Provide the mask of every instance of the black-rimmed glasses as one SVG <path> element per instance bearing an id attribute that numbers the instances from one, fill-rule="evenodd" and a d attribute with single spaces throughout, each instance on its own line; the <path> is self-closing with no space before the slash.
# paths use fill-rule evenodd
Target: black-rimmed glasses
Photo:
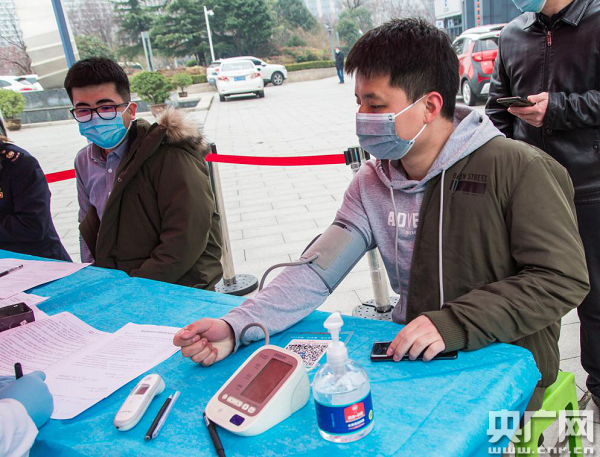
<path id="1" fill-rule="evenodd" d="M 115 105 L 104 105 L 94 108 L 74 108 L 70 110 L 71 113 L 75 120 L 81 123 L 85 123 L 91 121 L 93 116 L 94 111 L 102 119 L 106 120 L 110 120 L 114 119 L 117 115 L 117 108 L 124 106 L 129 106 L 129 102 Z"/>

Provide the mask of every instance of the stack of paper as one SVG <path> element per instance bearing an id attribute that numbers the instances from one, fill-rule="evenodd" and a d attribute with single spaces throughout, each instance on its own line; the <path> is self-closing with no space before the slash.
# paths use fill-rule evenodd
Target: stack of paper
<path id="1" fill-rule="evenodd" d="M 172 341 L 179 328 L 163 326 L 128 324 L 113 334 L 96 330 L 68 312 L 64 312 L 29 324 L 0 333 L 0 375 L 14 375 L 14 363 L 20 362 L 26 373 L 37 370 L 46 371 L 46 381 L 54 398 L 53 419 L 70 419 L 84 411 L 132 380 L 178 352 Z"/>

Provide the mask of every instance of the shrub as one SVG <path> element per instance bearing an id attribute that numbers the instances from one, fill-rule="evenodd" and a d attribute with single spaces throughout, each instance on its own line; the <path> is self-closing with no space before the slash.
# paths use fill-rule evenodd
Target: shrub
<path id="1" fill-rule="evenodd" d="M 160 73 L 156 72 L 143 71 L 135 75 L 131 79 L 131 89 L 139 95 L 142 100 L 152 104 L 163 104 L 170 97 L 170 93 L 173 88 L 169 80 Z"/>
<path id="2" fill-rule="evenodd" d="M 0 110 L 7 118 L 11 119 L 15 118 L 23 112 L 25 106 L 26 100 L 24 96 L 20 93 L 5 89 L 0 89 Z"/>
<path id="3" fill-rule="evenodd" d="M 186 62 L 185 66 L 188 67 L 193 67 L 198 65 L 198 63 L 196 59 L 190 59 Z"/>
<path id="4" fill-rule="evenodd" d="M 206 83 L 207 81 L 207 75 L 205 74 L 195 74 L 197 75 L 192 75 L 192 78 L 193 84 L 197 84 Z"/>
<path id="5" fill-rule="evenodd" d="M 299 63 L 290 64 L 286 65 L 287 72 L 316 68 L 324 68 L 335 67 L 335 60 L 320 60 L 318 61 L 314 61 Z"/>
<path id="6" fill-rule="evenodd" d="M 287 42 L 286 45 L 287 46 L 291 47 L 306 46 L 306 42 L 297 35 L 292 35 Z"/>
<path id="7" fill-rule="evenodd" d="M 192 84 L 193 84 L 193 80 L 192 76 L 186 73 L 177 73 L 172 77 L 172 81 L 173 85 L 179 88 L 181 92 L 185 92 L 185 89 Z"/>

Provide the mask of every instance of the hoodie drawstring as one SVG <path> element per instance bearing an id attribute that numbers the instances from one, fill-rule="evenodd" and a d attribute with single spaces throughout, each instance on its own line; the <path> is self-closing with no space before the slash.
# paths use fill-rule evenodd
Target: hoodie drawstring
<path id="1" fill-rule="evenodd" d="M 440 208 L 439 219 L 439 227 L 438 231 L 439 243 L 438 251 L 439 271 L 439 277 L 440 299 L 440 310 L 443 306 L 444 302 L 443 275 L 442 252 L 442 240 L 443 218 L 444 191 L 445 169 L 442 169 L 441 182 Z"/>
<path id="2" fill-rule="evenodd" d="M 399 278 L 398 257 L 398 236 L 399 232 L 398 225 L 398 217 L 397 210 L 394 197 L 393 187 L 390 183 L 390 193 L 392 201 L 394 212 L 395 237 L 394 241 L 395 247 L 395 270 L 398 287 L 398 291 L 400 294 L 401 287 Z"/>

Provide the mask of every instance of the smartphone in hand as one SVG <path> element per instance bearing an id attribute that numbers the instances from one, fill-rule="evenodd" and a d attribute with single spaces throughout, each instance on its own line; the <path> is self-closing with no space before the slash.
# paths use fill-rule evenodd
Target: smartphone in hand
<path id="1" fill-rule="evenodd" d="M 387 356 L 387 350 L 392 341 L 388 342 L 375 342 L 373 345 L 371 354 L 370 359 L 374 362 L 389 361 L 393 361 L 393 356 Z M 437 354 L 432 360 L 447 360 L 456 359 L 458 355 L 458 351 L 449 351 L 449 352 Z M 407 353 L 400 361 L 412 361 Z M 415 360 L 422 360 L 424 354 L 420 354 Z"/>
<path id="2" fill-rule="evenodd" d="M 521 97 L 505 97 L 503 98 L 498 98 L 496 101 L 504 106 L 509 107 L 526 107 L 532 106 L 536 105 L 525 98 Z"/>

